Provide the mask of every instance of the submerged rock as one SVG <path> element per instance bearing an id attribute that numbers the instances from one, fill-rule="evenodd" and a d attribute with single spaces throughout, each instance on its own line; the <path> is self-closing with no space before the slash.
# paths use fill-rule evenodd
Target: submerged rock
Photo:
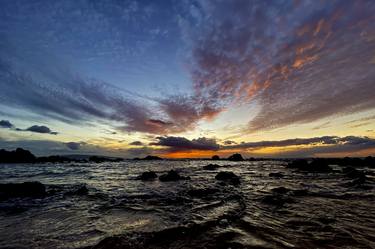
<path id="1" fill-rule="evenodd" d="M 146 181 L 153 180 L 157 178 L 157 174 L 156 173 L 152 171 L 147 171 L 149 172 L 144 172 L 139 176 L 136 178 L 139 180 Z"/>
<path id="2" fill-rule="evenodd" d="M 179 175 L 178 172 L 174 171 L 175 170 L 170 170 L 169 172 L 160 176 L 159 175 L 159 180 L 163 182 L 171 181 L 186 180 L 190 179 L 190 177 L 184 177 Z"/>
<path id="3" fill-rule="evenodd" d="M 220 166 L 216 164 L 209 164 L 205 166 L 203 166 L 204 171 L 205 170 L 214 170 L 219 168 Z"/>
<path id="4" fill-rule="evenodd" d="M 38 182 L 26 182 L 22 183 L 12 183 L 0 184 L 0 199 L 3 199 L 15 197 L 35 197 L 33 198 L 43 197 L 46 195 L 46 191 L 45 187 L 42 183 Z"/>
<path id="5" fill-rule="evenodd" d="M 234 154 L 228 157 L 228 160 L 233 161 L 242 161 L 244 160 L 241 154 L 235 153 L 237 154 Z"/>
<path id="6" fill-rule="evenodd" d="M 291 190 L 284 187 L 276 187 L 278 188 L 273 188 L 271 191 L 278 194 L 285 194 L 291 191 Z"/>
<path id="7" fill-rule="evenodd" d="M 189 195 L 193 197 L 197 197 L 202 198 L 212 195 L 220 191 L 218 190 L 220 189 L 212 188 L 203 188 L 199 189 L 191 189 L 186 193 Z"/>
<path id="8" fill-rule="evenodd" d="M 232 172 L 226 171 L 221 171 L 223 172 L 219 172 L 215 177 L 216 180 L 218 180 L 230 183 L 231 184 L 236 185 L 240 184 L 240 178 Z"/>
<path id="9" fill-rule="evenodd" d="M 322 159 L 315 159 L 308 163 L 308 161 L 304 159 L 298 159 L 291 162 L 287 165 L 288 168 L 299 169 L 297 170 L 308 172 L 323 173 L 332 172 L 333 170 L 328 164 L 326 160 Z"/>
<path id="10" fill-rule="evenodd" d="M 275 172 L 277 173 L 269 173 L 269 177 L 281 178 L 285 176 L 281 173 L 279 172 Z"/>

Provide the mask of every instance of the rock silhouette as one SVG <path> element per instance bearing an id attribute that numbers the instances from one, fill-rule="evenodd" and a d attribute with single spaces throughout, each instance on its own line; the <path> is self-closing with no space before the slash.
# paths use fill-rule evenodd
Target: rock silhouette
<path id="1" fill-rule="evenodd" d="M 242 161 L 244 160 L 241 154 L 235 153 L 237 154 L 234 154 L 228 157 L 228 160 L 233 161 Z"/>
<path id="2" fill-rule="evenodd" d="M 146 171 L 148 172 L 144 172 L 139 176 L 136 178 L 143 181 L 146 181 L 153 180 L 157 178 L 157 174 L 155 172 L 151 171 Z"/>
<path id="3" fill-rule="evenodd" d="M 45 187 L 42 183 L 38 182 L 25 182 L 23 183 L 10 183 L 0 184 L 0 199 L 4 199 L 16 197 L 32 197 L 36 198 L 39 197 L 43 197 L 46 195 L 46 191 Z"/>
<path id="4" fill-rule="evenodd" d="M 219 168 L 220 166 L 216 164 L 209 164 L 205 166 L 203 166 L 204 171 L 205 170 L 214 170 Z"/>
<path id="5" fill-rule="evenodd" d="M 214 155 L 214 157 L 213 155 L 211 159 L 214 160 L 220 160 L 220 157 L 218 155 Z"/>
<path id="6" fill-rule="evenodd" d="M 0 150 L 0 163 L 31 163 L 35 162 L 36 158 L 30 151 L 22 149 L 23 148 L 17 148 L 16 150 L 12 151 Z"/>
<path id="7" fill-rule="evenodd" d="M 216 180 L 223 181 L 231 184 L 236 185 L 240 184 L 240 178 L 232 172 L 226 171 L 221 171 L 223 172 L 219 172 L 215 177 Z"/>
<path id="8" fill-rule="evenodd" d="M 159 180 L 163 182 L 174 181 L 183 180 L 187 180 L 191 178 L 187 177 L 184 177 L 179 175 L 179 173 L 173 170 L 170 170 L 169 172 L 160 176 L 159 175 Z"/>

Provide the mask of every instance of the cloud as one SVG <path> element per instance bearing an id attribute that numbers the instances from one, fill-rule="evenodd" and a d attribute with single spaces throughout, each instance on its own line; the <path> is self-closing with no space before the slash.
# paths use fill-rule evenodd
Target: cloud
<path id="1" fill-rule="evenodd" d="M 13 128 L 14 126 L 10 121 L 6 120 L 0 120 L 0 128 Z"/>
<path id="2" fill-rule="evenodd" d="M 253 132 L 265 129 L 272 129 L 298 123 L 307 123 L 335 115 L 348 114 L 375 108 L 375 100 L 373 96 L 375 92 L 375 71 L 371 62 L 374 55 L 368 51 L 374 51 L 375 3 L 371 1 L 301 1 L 297 2 L 257 1 L 205 1 L 194 4 L 194 15 L 184 18 L 182 27 L 191 49 L 191 72 L 197 96 L 226 106 L 235 103 L 247 103 L 252 101 L 260 106 L 260 111 L 249 124 L 249 131 Z"/>
<path id="3" fill-rule="evenodd" d="M 144 144 L 140 141 L 134 141 L 130 143 L 128 144 L 130 145 L 141 146 Z"/>
<path id="4" fill-rule="evenodd" d="M 79 142 L 68 142 L 64 144 L 70 149 L 73 150 L 79 150 L 81 145 L 81 143 Z"/>
<path id="5" fill-rule="evenodd" d="M 159 146 L 163 146 L 167 147 L 172 151 L 178 151 L 199 150 L 217 150 L 221 147 L 216 143 L 216 140 L 214 139 L 207 138 L 203 137 L 195 139 L 190 140 L 184 137 L 164 136 L 166 137 L 157 137 L 157 142 L 150 143 L 150 145 Z"/>
<path id="6" fill-rule="evenodd" d="M 33 125 L 23 131 L 28 131 L 38 133 L 49 134 L 56 135 L 59 133 L 49 130 L 51 129 L 46 126 Z"/>

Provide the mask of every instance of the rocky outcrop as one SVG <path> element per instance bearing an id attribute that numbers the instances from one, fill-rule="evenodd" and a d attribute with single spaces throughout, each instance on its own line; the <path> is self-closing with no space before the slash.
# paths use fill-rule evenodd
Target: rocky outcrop
<path id="1" fill-rule="evenodd" d="M 184 180 L 188 180 L 191 178 L 189 177 L 180 176 L 179 173 L 173 170 L 170 170 L 170 171 L 165 174 L 164 174 L 160 176 L 159 175 L 159 180 L 163 182 L 173 181 Z"/>
<path id="2" fill-rule="evenodd" d="M 151 171 L 146 171 L 148 172 L 144 172 L 136 178 L 139 180 L 146 181 L 148 181 L 153 180 L 157 178 L 157 174 L 155 172 Z"/>
<path id="3" fill-rule="evenodd" d="M 0 184 L 0 199 L 4 199 L 16 197 L 27 197 L 40 198 L 45 196 L 46 194 L 46 189 L 44 185 L 42 183 L 38 182 L 26 182 L 22 183 L 10 183 Z"/>
<path id="4" fill-rule="evenodd" d="M 204 171 L 205 170 L 215 170 L 219 168 L 220 166 L 216 164 L 209 164 L 205 166 L 203 166 Z"/>
<path id="5" fill-rule="evenodd" d="M 228 160 L 233 161 L 242 161 L 244 160 L 241 154 L 235 153 L 237 154 L 234 154 L 228 157 Z"/>
<path id="6" fill-rule="evenodd" d="M 0 163 L 32 163 L 36 161 L 36 158 L 30 151 L 22 149 L 23 148 L 17 148 L 16 150 L 12 151 L 0 150 Z"/>
<path id="7" fill-rule="evenodd" d="M 221 171 L 223 172 L 219 172 L 215 177 L 216 180 L 222 181 L 233 185 L 237 185 L 240 184 L 240 178 L 232 172 L 226 171 Z"/>

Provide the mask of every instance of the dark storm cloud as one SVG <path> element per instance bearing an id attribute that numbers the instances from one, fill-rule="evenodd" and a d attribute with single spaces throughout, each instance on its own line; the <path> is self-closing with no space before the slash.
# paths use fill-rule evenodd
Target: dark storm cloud
<path id="1" fill-rule="evenodd" d="M 193 19 L 186 18 L 182 25 L 190 43 L 192 64 L 191 71 L 197 95 L 221 103 L 241 102 L 245 103 L 255 99 L 261 110 L 249 124 L 250 130 L 271 129 L 295 123 L 306 123 L 334 115 L 351 113 L 375 108 L 375 84 L 374 55 L 371 51 L 375 51 L 375 28 L 375 1 L 358 1 L 213 1 L 195 2 L 191 6 Z"/>
<path id="2" fill-rule="evenodd" d="M 184 137 L 182 137 L 164 136 L 166 137 L 157 137 L 157 142 L 154 142 L 149 145 L 164 146 L 168 147 L 173 151 L 178 151 L 199 150 L 217 150 L 221 147 L 216 143 L 216 140 L 214 139 L 207 138 L 203 137 L 196 139 L 194 139 L 190 140 Z"/>
<path id="3" fill-rule="evenodd" d="M 204 137 L 192 140 L 182 137 L 164 136 L 166 137 L 156 137 L 157 141 L 150 144 L 150 145 L 167 147 L 164 153 L 169 152 L 199 150 L 224 151 L 241 151 L 245 153 L 255 151 L 259 149 L 271 147 L 281 147 L 295 146 L 297 147 L 290 152 L 290 151 L 273 152 L 274 156 L 285 156 L 289 157 L 294 156 L 313 156 L 318 153 L 334 153 L 345 152 L 349 153 L 356 152 L 368 149 L 375 149 L 375 139 L 367 137 L 349 136 L 344 137 L 332 136 L 327 136 L 308 138 L 300 138 L 281 140 L 253 142 L 245 142 L 238 144 L 234 144 L 228 145 L 224 140 L 224 145 L 218 144 L 215 139 L 206 138 Z M 163 153 L 161 149 L 159 152 Z"/>
<path id="4" fill-rule="evenodd" d="M 36 133 L 40 133 L 56 135 L 59 133 L 52 131 L 51 130 L 51 129 L 46 126 L 33 125 L 23 131 L 35 132 Z"/>
<path id="5" fill-rule="evenodd" d="M 325 137 L 304 138 L 288 139 L 284 140 L 272 141 L 248 142 L 244 142 L 236 145 L 231 145 L 225 146 L 225 148 L 230 149 L 247 149 L 252 148 L 273 147 L 295 146 L 302 145 L 323 144 L 336 144 L 338 143 L 340 138 L 335 136 L 323 136 Z"/>
<path id="6" fill-rule="evenodd" d="M 81 145 L 81 143 L 79 142 L 68 142 L 64 144 L 70 149 L 73 150 L 79 150 Z"/>
<path id="7" fill-rule="evenodd" d="M 14 126 L 10 121 L 6 120 L 0 120 L 0 128 L 13 128 Z"/>
<path id="8" fill-rule="evenodd" d="M 140 141 L 134 141 L 130 143 L 129 144 L 129 145 L 140 146 L 141 146 L 144 144 Z"/>

